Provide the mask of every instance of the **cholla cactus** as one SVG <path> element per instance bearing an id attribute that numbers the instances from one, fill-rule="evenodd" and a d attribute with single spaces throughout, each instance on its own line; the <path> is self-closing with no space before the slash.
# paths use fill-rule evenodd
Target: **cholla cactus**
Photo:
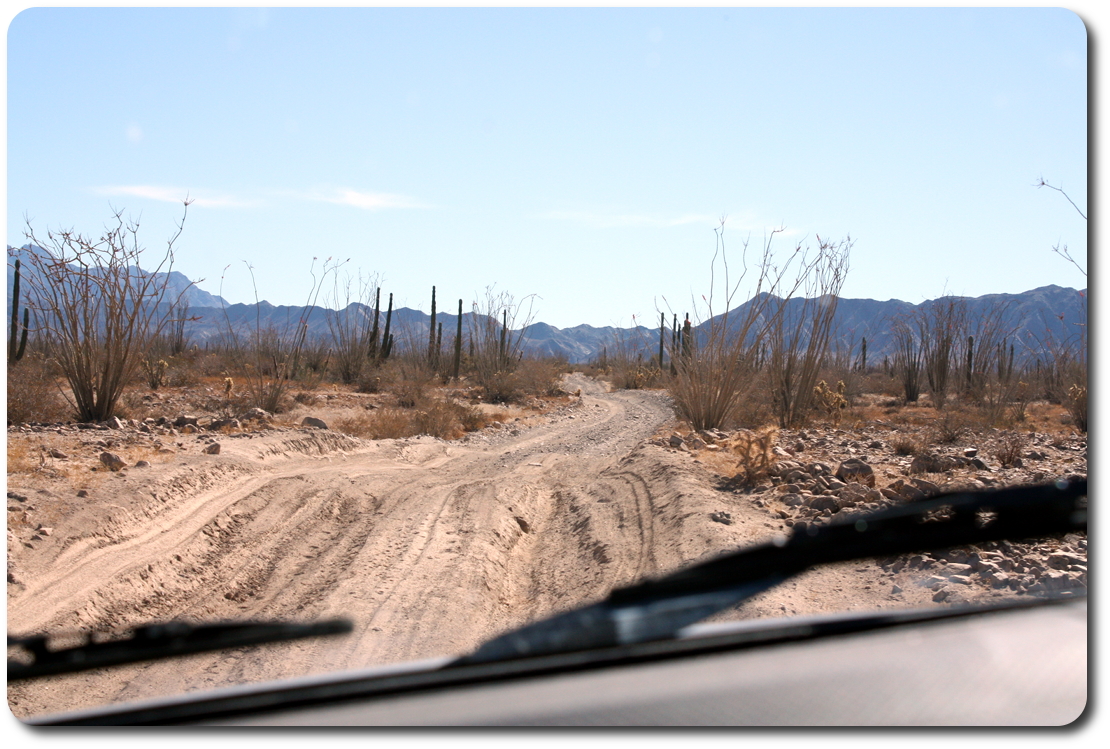
<path id="1" fill-rule="evenodd" d="M 844 381 L 838 381 L 836 389 L 831 389 L 824 380 L 820 380 L 814 388 L 814 394 L 816 403 L 820 409 L 836 422 L 839 423 L 841 412 L 849 405 L 845 396 L 846 387 Z"/>
<path id="2" fill-rule="evenodd" d="M 148 384 L 152 390 L 158 390 L 163 383 L 168 364 L 165 360 L 161 359 L 154 361 L 147 359 L 142 359 L 142 366 L 146 376 Z"/>

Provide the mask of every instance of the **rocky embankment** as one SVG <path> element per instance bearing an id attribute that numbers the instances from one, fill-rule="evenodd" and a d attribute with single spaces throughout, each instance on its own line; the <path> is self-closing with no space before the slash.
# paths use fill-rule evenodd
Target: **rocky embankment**
<path id="1" fill-rule="evenodd" d="M 781 431 L 764 443 L 768 453 L 755 456 L 748 450 L 751 433 L 711 431 L 685 434 L 677 432 L 653 441 L 656 445 L 690 453 L 728 477 L 753 461 L 767 464 L 744 479 L 724 480 L 721 488 L 743 496 L 788 528 L 804 528 L 926 499 L 942 493 L 1043 483 L 1058 479 L 1087 478 L 1087 442 L 1082 435 L 1018 433 L 992 429 L 966 436 L 955 444 L 926 446 L 924 430 L 874 424 L 858 429 L 820 428 Z M 883 569 L 892 573 L 918 571 L 938 603 L 959 603 L 984 597 L 1083 594 L 1087 587 L 1087 534 L 1072 533 L 1028 542 L 1004 541 L 878 560 Z M 730 523 L 729 513 L 721 513 L 716 522 Z M 913 454 L 905 454 L 908 445 L 916 445 Z"/>

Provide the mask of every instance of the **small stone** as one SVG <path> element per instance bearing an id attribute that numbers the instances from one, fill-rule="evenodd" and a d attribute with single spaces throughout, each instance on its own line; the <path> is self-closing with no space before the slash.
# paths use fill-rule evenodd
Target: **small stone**
<path id="1" fill-rule="evenodd" d="M 138 460 L 134 466 L 136 468 L 145 468 L 150 466 L 149 462 L 145 460 Z"/>
<path id="2" fill-rule="evenodd" d="M 210 444 L 201 451 L 205 454 L 210 454 L 215 455 L 220 453 L 221 445 L 217 442 Z"/>
<path id="3" fill-rule="evenodd" d="M 712 521 L 727 525 L 731 525 L 732 522 L 730 513 L 719 511 L 710 514 L 709 516 Z"/>
<path id="4" fill-rule="evenodd" d="M 126 467 L 127 465 L 119 456 L 109 452 L 102 452 L 99 457 L 100 461 L 113 472 L 117 472 Z"/>
<path id="5" fill-rule="evenodd" d="M 77 491 L 76 496 L 79 497 L 88 497 L 89 495 L 88 491 L 84 489 L 81 489 Z"/>
<path id="6" fill-rule="evenodd" d="M 311 427 L 323 429 L 328 429 L 327 424 L 322 420 L 318 418 L 310 416 L 306 416 L 302 420 L 300 427 Z"/>
<path id="7" fill-rule="evenodd" d="M 68 455 L 62 451 L 56 448 L 52 448 L 49 452 L 52 458 L 59 459 L 68 459 Z"/>
<path id="8" fill-rule="evenodd" d="M 847 483 L 856 482 L 871 487 L 875 487 L 875 477 L 873 468 L 859 458 L 851 458 L 842 462 L 837 469 L 835 474 L 836 478 Z"/>

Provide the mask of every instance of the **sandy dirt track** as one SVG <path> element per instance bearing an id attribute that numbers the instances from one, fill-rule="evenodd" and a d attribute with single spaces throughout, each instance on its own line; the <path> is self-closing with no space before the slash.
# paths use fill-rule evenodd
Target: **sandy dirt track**
<path id="1" fill-rule="evenodd" d="M 534 426 L 509 428 L 454 443 L 425 438 L 368 442 L 316 430 L 225 441 L 221 455 L 158 467 L 140 479 L 106 480 L 99 502 L 89 502 L 59 526 L 49 543 L 17 559 L 20 586 L 9 586 L 8 628 L 14 633 L 119 627 L 157 620 L 281 619 L 308 620 L 344 615 L 356 624 L 352 635 L 91 672 L 11 686 L 8 700 L 17 715 L 56 711 L 231 684 L 465 652 L 510 627 L 606 594 L 610 588 L 736 544 L 736 526 L 727 528 L 682 505 L 685 494 L 712 493 L 674 464 L 682 458 L 643 442 L 672 417 L 667 397 L 657 392 L 605 390 L 605 386 L 578 375 L 568 386 L 583 389 L 581 399 Z M 683 528 L 695 513 L 701 533 Z"/>

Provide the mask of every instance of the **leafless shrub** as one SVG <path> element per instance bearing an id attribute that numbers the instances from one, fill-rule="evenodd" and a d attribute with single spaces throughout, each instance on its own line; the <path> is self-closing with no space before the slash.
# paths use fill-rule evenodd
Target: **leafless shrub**
<path id="1" fill-rule="evenodd" d="M 994 449 L 993 454 L 1003 467 L 1012 467 L 1019 464 L 1022 453 L 1026 446 L 1026 440 L 1024 436 L 1019 433 L 1009 433 L 1000 438 Z"/>
<path id="2" fill-rule="evenodd" d="M 334 284 L 327 303 L 330 308 L 326 314 L 333 352 L 332 367 L 339 380 L 345 384 L 351 384 L 359 381 L 364 369 L 370 364 L 372 351 L 371 334 L 374 329 L 374 310 L 370 308 L 371 298 L 377 299 L 375 310 L 380 302 L 380 287 L 376 276 L 352 278 L 349 274 L 341 280 L 338 273 L 333 276 Z"/>
<path id="3" fill-rule="evenodd" d="M 69 386 L 73 407 L 80 421 L 103 421 L 112 415 L 127 383 L 135 377 L 142 358 L 150 353 L 153 343 L 172 322 L 181 293 L 172 296 L 168 286 L 174 260 L 173 245 L 182 232 L 189 203 L 186 199 L 182 220 L 168 241 L 165 253 L 151 271 L 140 268 L 145 251 L 138 241 L 139 223 L 123 219 L 121 210 L 97 240 L 71 230 L 48 231 L 45 242 L 38 238 L 29 224 L 25 234 L 35 248 L 25 255 L 25 268 L 30 267 L 23 280 L 29 290 L 27 306 L 33 310 L 41 332 L 49 341 L 51 353 Z"/>
<path id="4" fill-rule="evenodd" d="M 511 402 L 520 396 L 519 382 L 513 375 L 523 357 L 522 345 L 525 328 L 531 324 L 534 313 L 532 305 L 535 296 L 529 296 L 518 302 L 509 292 L 496 292 L 493 287 L 487 287 L 484 300 L 473 302 L 473 313 L 467 321 L 470 353 L 468 359 L 470 374 L 476 383 L 485 390 L 487 400 L 494 403 Z"/>
<path id="5" fill-rule="evenodd" d="M 308 322 L 327 276 L 337 270 L 338 266 L 329 257 L 323 264 L 318 277 L 314 258 L 310 273 L 311 283 L 306 302 L 298 319 L 279 326 L 263 324 L 253 268 L 247 263 L 255 298 L 255 320 L 234 324 L 225 306 L 220 328 L 221 343 L 235 378 L 243 383 L 249 406 L 261 408 L 272 413 L 280 413 L 287 409 L 290 399 L 287 392 L 294 378 L 305 362 Z"/>
<path id="6" fill-rule="evenodd" d="M 902 387 L 902 392 L 906 403 L 915 403 L 919 400 L 921 388 L 922 356 L 922 347 L 912 322 L 912 316 L 897 316 L 892 322 L 892 330 L 895 346 L 893 370 Z"/>
<path id="7" fill-rule="evenodd" d="M 764 245 L 752 293 L 746 304 L 734 308 L 733 302 L 750 271 L 747 264 L 748 240 L 743 241 L 739 279 L 732 280 L 724 240 L 724 220 L 716 231 L 716 247 L 710 266 L 710 293 L 702 298 L 705 320 L 695 329 L 687 316 L 680 333 L 676 331 L 668 348 L 672 369 L 668 384 L 678 414 L 696 430 L 719 428 L 735 421 L 742 402 L 765 358 L 765 338 L 768 327 L 782 308 L 778 298 L 789 299 L 803 279 L 797 279 L 792 287 L 784 289 L 785 275 L 797 254 L 788 258 L 782 268 L 773 266 L 771 246 L 774 237 L 781 229 L 771 232 Z M 716 314 L 717 272 L 723 272 L 724 313 Z"/>
<path id="8" fill-rule="evenodd" d="M 805 422 L 812 407 L 818 375 L 824 365 L 829 345 L 829 338 L 840 292 L 847 275 L 851 239 L 836 243 L 823 240 L 818 236 L 818 248 L 812 255 L 808 247 L 795 252 L 798 259 L 796 289 L 802 296 L 780 300 L 769 328 L 769 371 L 772 382 L 774 402 L 780 426 L 785 427 L 801 425 Z"/>
<path id="9" fill-rule="evenodd" d="M 943 297 L 918 311 L 916 316 L 925 374 L 929 385 L 932 406 L 941 411 L 946 405 L 950 387 L 950 379 L 955 363 L 958 343 L 963 339 L 966 328 L 966 302 L 960 297 Z"/>

